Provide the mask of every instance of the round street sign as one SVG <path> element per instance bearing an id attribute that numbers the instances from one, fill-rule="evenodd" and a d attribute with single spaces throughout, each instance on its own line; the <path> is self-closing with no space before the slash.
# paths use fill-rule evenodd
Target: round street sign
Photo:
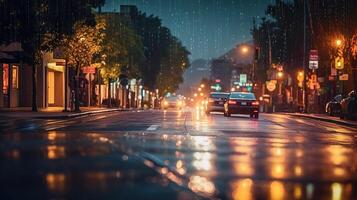
<path id="1" fill-rule="evenodd" d="M 276 83 L 272 81 L 267 81 L 266 86 L 266 88 L 269 90 L 267 91 L 273 92 L 276 88 Z"/>
<path id="2" fill-rule="evenodd" d="M 338 70 L 342 70 L 344 67 L 344 58 L 342 57 L 337 57 L 335 60 L 335 68 Z"/>

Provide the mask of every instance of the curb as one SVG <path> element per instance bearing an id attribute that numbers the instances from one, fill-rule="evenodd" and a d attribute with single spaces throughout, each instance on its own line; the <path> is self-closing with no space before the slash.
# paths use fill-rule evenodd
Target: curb
<path id="1" fill-rule="evenodd" d="M 42 119 L 67 119 L 78 118 L 80 117 L 93 115 L 105 113 L 112 112 L 127 111 L 131 111 L 128 109 L 123 109 L 120 108 L 116 109 L 109 109 L 93 111 L 88 111 L 76 113 L 71 114 L 67 115 L 59 116 L 41 116 L 35 117 L 33 118 Z"/>
<path id="2" fill-rule="evenodd" d="M 345 121 L 337 120 L 326 118 L 314 116 L 304 115 L 298 114 L 294 114 L 288 113 L 290 114 L 286 114 L 291 116 L 298 117 L 312 119 L 336 124 L 350 127 L 355 128 L 357 128 L 357 124 Z"/>
<path id="3" fill-rule="evenodd" d="M 78 113 L 68 112 L 57 112 L 62 114 L 54 115 L 46 115 L 44 112 L 41 116 L 41 114 L 32 116 L 30 115 L 26 116 L 22 116 L 19 118 L 23 118 L 42 119 L 66 119 L 77 118 L 91 115 L 95 115 L 103 113 L 112 112 L 117 112 L 134 111 L 138 111 L 142 109 L 132 108 L 114 108 L 110 109 L 106 109 L 89 111 L 77 112 Z M 15 118 L 19 116 L 10 116 L 2 115 L 1 111 L 0 113 L 0 118 L 3 117 L 13 117 Z M 25 113 L 30 113 L 30 111 L 28 112 Z"/>

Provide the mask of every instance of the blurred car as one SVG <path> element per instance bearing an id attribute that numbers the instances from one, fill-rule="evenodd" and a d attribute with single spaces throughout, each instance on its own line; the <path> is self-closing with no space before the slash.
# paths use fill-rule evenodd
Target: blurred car
<path id="1" fill-rule="evenodd" d="M 245 92 L 231 92 L 227 100 L 224 105 L 224 114 L 226 117 L 230 117 L 232 113 L 233 114 L 245 114 L 250 115 L 251 118 L 259 118 L 259 101 L 257 101 L 255 96 L 253 93 Z"/>
<path id="2" fill-rule="evenodd" d="M 327 103 L 325 109 L 326 113 L 330 115 L 331 116 L 339 116 L 341 112 L 341 107 L 342 95 L 339 95 L 335 96 L 332 100 Z"/>
<path id="3" fill-rule="evenodd" d="M 164 109 L 173 108 L 182 109 L 184 107 L 184 103 L 183 99 L 180 98 L 176 96 L 172 96 L 170 97 L 166 97 L 162 100 L 161 107 Z"/>
<path id="4" fill-rule="evenodd" d="M 211 92 L 209 97 L 208 100 L 206 107 L 206 114 L 210 114 L 210 112 L 224 112 L 224 104 L 227 99 L 229 95 L 229 93 L 219 92 Z"/>
<path id="5" fill-rule="evenodd" d="M 355 118 L 357 115 L 357 95 L 355 91 L 351 91 L 346 98 L 342 99 L 341 104 L 341 111 L 340 118 L 343 119 L 348 119 Z"/>

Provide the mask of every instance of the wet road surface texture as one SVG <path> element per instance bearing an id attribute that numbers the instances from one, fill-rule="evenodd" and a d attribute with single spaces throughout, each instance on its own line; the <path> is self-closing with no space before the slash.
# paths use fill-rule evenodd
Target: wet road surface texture
<path id="1" fill-rule="evenodd" d="M 233 116 L 227 119 L 221 114 L 206 115 L 198 110 L 186 109 L 182 111 L 171 110 L 163 111 L 156 110 L 108 113 L 66 120 L 22 119 L 0 119 L 0 191 L 1 199 L 177 199 L 181 200 L 188 199 L 327 199 L 357 199 L 357 152 L 356 145 L 357 130 L 342 126 L 310 119 L 296 118 L 281 114 L 262 114 L 259 120 L 249 118 L 245 116 Z"/>

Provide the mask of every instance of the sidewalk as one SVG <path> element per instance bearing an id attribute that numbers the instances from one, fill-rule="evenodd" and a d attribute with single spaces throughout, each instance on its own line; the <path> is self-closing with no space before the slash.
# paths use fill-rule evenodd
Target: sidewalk
<path id="1" fill-rule="evenodd" d="M 63 107 L 54 107 L 43 109 L 39 109 L 39 112 L 33 112 L 32 113 L 31 108 L 26 107 L 26 108 L 4 109 L 0 110 L 0 118 L 30 118 L 51 119 L 58 119 L 73 118 L 82 116 L 102 113 L 109 112 L 124 111 L 129 109 L 116 108 L 96 107 L 81 107 L 81 112 L 63 112 Z"/>
<path id="2" fill-rule="evenodd" d="M 338 117 L 334 117 L 324 114 L 312 114 L 294 113 L 287 113 L 287 115 L 298 117 L 300 117 L 312 119 L 328 122 L 337 124 L 350 127 L 357 128 L 357 121 L 345 120 L 343 120 Z"/>

